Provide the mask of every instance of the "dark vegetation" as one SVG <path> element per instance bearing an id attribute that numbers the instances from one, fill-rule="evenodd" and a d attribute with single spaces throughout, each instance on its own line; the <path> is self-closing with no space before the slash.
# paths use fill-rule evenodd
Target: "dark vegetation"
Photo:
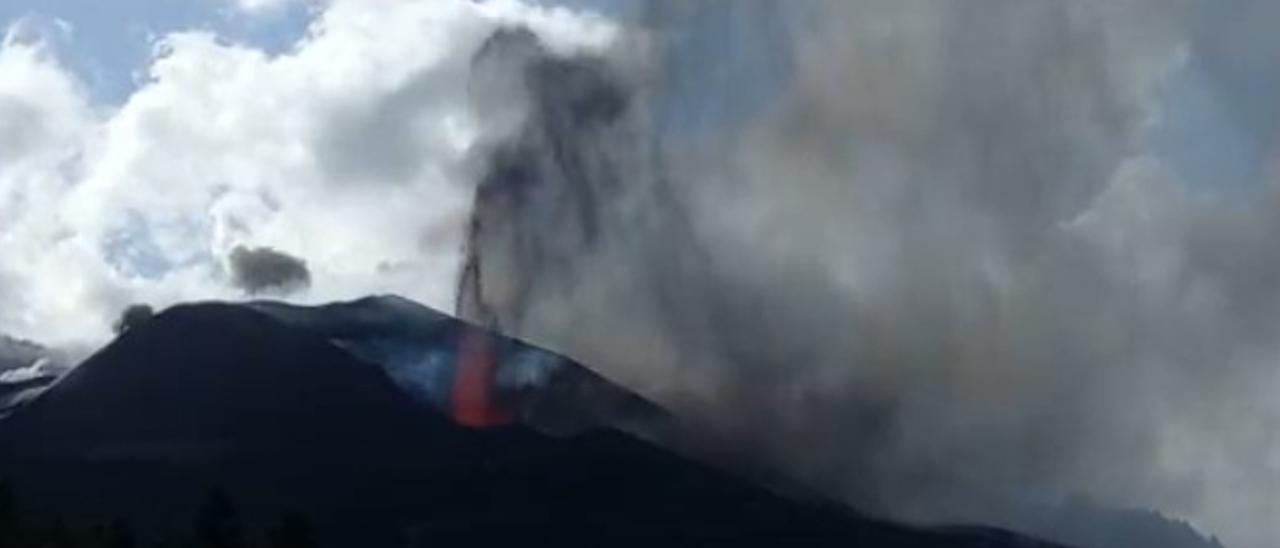
<path id="1" fill-rule="evenodd" d="M 34 547 L 49 548 L 158 548 L 177 547 L 210 548 L 308 548 L 319 546 L 311 521 L 297 514 L 284 514 L 272 525 L 262 530 L 245 529 L 234 502 L 223 490 L 212 490 L 185 530 L 164 532 L 154 529 L 139 533 L 127 519 L 96 516 L 60 516 L 54 513 L 31 513 L 24 505 L 9 480 L 0 480 L 0 546 L 16 548 Z"/>

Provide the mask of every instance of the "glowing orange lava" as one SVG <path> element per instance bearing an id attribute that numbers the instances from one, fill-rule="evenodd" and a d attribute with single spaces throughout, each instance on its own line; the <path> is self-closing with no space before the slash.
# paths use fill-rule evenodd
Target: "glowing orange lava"
<path id="1" fill-rule="evenodd" d="M 497 368 L 497 361 L 490 334 L 477 329 L 469 329 L 463 334 L 459 343 L 458 364 L 453 395 L 453 412 L 455 420 L 462 425 L 471 428 L 490 428 L 510 423 L 513 415 L 495 399 L 495 379 Z"/>

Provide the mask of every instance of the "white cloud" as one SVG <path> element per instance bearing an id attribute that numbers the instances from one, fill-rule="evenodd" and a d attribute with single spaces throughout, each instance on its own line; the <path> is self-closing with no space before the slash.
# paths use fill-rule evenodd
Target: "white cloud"
<path id="1" fill-rule="evenodd" d="M 243 12 L 253 14 L 258 14 L 280 10 L 292 4 L 297 4 L 303 0 L 234 0 L 235 7 Z"/>
<path id="2" fill-rule="evenodd" d="M 0 50 L 0 272 L 0 332 L 55 343 L 105 338 L 114 315 L 132 300 L 163 304 L 181 300 L 234 296 L 226 283 L 224 259 L 236 245 L 268 246 L 307 260 L 315 281 L 305 300 L 323 300 L 392 291 L 441 306 L 449 305 L 470 187 L 460 168 L 478 128 L 466 109 L 467 68 L 471 54 L 496 26 L 509 22 L 527 22 L 564 47 L 594 47 L 610 39 L 608 23 L 512 2 L 335 1 L 317 14 L 311 32 L 288 54 L 276 56 L 202 32 L 177 33 L 162 39 L 143 85 L 116 110 L 97 111 L 78 82 L 41 41 L 7 40 Z"/>

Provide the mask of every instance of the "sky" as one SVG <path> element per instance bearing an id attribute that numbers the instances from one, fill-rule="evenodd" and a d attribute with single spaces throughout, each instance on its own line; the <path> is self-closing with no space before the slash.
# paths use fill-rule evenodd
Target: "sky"
<path id="1" fill-rule="evenodd" d="M 91 347 L 108 339 L 112 322 L 129 304 L 246 297 L 236 250 L 254 250 L 308 274 L 291 299 L 309 303 L 394 292 L 448 311 L 452 306 L 472 199 L 490 148 L 525 122 L 521 104 L 477 112 L 469 82 L 471 58 L 497 27 L 527 25 L 558 55 L 604 55 L 645 95 L 643 128 L 662 140 L 664 160 L 711 240 L 744 254 L 717 257 L 737 267 L 718 292 L 781 287 L 774 331 L 757 338 L 791 349 L 812 334 L 776 339 L 817 317 L 887 335 L 871 342 L 834 332 L 796 375 L 808 394 L 855 386 L 900 403 L 901 435 L 886 450 L 885 485 L 932 473 L 937 454 L 965 462 L 971 476 L 1059 495 L 1072 486 L 1108 502 L 1156 506 L 1247 548 L 1261 548 L 1280 534 L 1280 408 L 1270 395 L 1279 388 L 1280 256 L 1274 249 L 1280 167 L 1280 47 L 1269 28 L 1280 8 L 1265 0 L 1239 0 L 1230 11 L 1211 0 L 1084 0 L 1070 4 L 986 0 L 968 12 L 935 0 L 832 2 L 581 0 L 119 0 L 6 0 L 0 12 L 0 333 L 63 347 Z M 653 329 L 640 312 L 623 322 L 608 317 L 573 334 L 545 322 L 520 333 L 627 378 L 637 366 L 613 347 L 591 346 Z M 643 310 L 635 251 L 622 245 L 610 263 L 589 265 L 595 279 L 616 280 L 626 296 L 589 287 L 563 308 L 561 317 Z M 1076 449 L 1074 470 L 1028 457 L 1025 439 Z M 670 337 L 672 364 L 714 359 L 698 337 Z M 811 432 L 836 460 L 849 455 L 839 416 Z M 790 288 L 814 276 L 833 294 Z M 683 307 L 704 305 L 706 295 L 689 295 Z"/>
<path id="2" fill-rule="evenodd" d="M 211 30 L 230 40 L 243 41 L 269 52 L 278 52 L 288 48 L 303 34 L 310 19 L 309 6 L 303 2 L 260 0 L 237 3 L 224 0 L 131 0 L 107 4 L 85 0 L 16 0 L 0 6 L 0 19 L 7 27 L 24 18 L 34 32 L 44 34 L 62 52 L 62 59 L 88 86 L 94 99 L 107 103 L 121 103 L 135 89 L 139 73 L 145 70 L 153 52 L 156 40 L 173 31 L 199 29 Z"/>
<path id="3" fill-rule="evenodd" d="M 149 101 L 163 103 L 172 98 L 157 96 L 197 82 L 180 78 L 224 78 L 204 57 L 222 56 L 223 69 L 238 64 L 271 73 L 305 69 L 295 53 L 323 40 L 308 39 L 308 27 L 329 24 L 324 17 L 328 6 L 304 0 L 127 0 L 110 6 L 87 0 L 13 0 L 0 7 L 0 27 L 6 28 L 8 67 L 40 76 L 79 111 L 66 124 L 99 124 L 98 131 L 113 131 L 101 144 L 111 145 L 116 136 L 151 137 L 137 126 Z M 762 36 L 774 26 L 734 31 L 734 17 L 720 17 L 715 10 L 707 10 L 666 30 L 680 61 L 671 63 L 673 93 L 682 97 L 660 115 L 671 136 L 690 138 L 708 127 L 717 130 L 747 118 L 778 94 L 778 87 L 788 80 L 786 38 Z M 1146 137 L 1172 168 L 1200 192 L 1215 194 L 1251 184 L 1267 166 L 1269 151 L 1236 122 L 1239 112 L 1228 112 L 1216 83 L 1194 56 L 1161 85 L 1161 100 L 1170 105 L 1157 129 Z M 119 210 L 111 228 L 101 227 L 103 255 L 110 268 L 127 277 L 158 278 L 201 262 L 211 263 L 220 250 L 171 254 L 157 237 L 184 238 L 171 232 L 222 230 L 238 223 L 180 227 L 167 223 L 163 235 L 152 233 L 158 228 L 139 216 L 138 205 Z M 560 0 L 533 3 L 527 10 L 571 18 L 572 9 L 596 25 L 611 19 L 632 22 L 643 15 L 641 0 Z M 52 333 L 37 320 L 8 317 L 0 328 L 34 337 L 64 342 L 94 332 L 87 326 L 102 323 L 99 317 L 85 318 L 75 326 Z M 319 168 L 338 172 L 308 174 L 325 178 L 340 178 L 350 175 L 387 179 L 406 176 L 408 167 L 392 167 L 386 174 L 341 173 L 358 167 L 337 159 Z M 346 158 L 355 162 L 396 164 L 394 144 L 385 151 L 364 151 L 370 158 Z M 105 288 L 85 288 L 108 309 L 114 309 L 129 291 L 114 296 Z M 704 67 L 731 59 L 752 59 L 748 69 L 723 69 L 706 77 Z M 439 306 L 448 302 L 446 289 L 417 288 L 416 296 Z M 206 181 L 201 184 L 222 195 L 220 204 L 243 196 L 225 189 L 229 182 Z M 226 92 L 252 95 L 251 73 Z M 434 236 L 446 250 L 451 232 L 445 219 Z M 297 138 L 281 128 L 293 108 L 280 111 L 277 139 Z M 337 92 L 353 102 L 371 91 L 350 88 Z M 387 63 L 400 63 L 407 52 L 386 48 Z M 239 130 L 250 131 L 246 119 L 227 120 Z M 391 271 L 396 260 L 385 258 L 379 264 Z M 236 102 L 233 95 L 210 99 L 216 102 Z M 79 312 L 83 305 L 73 298 L 68 308 Z M 143 165 L 153 162 L 152 156 L 133 159 Z M 208 177 L 227 166 L 220 165 L 199 177 Z M 247 112 L 227 112 L 229 117 L 254 115 Z M 458 67 L 440 67 L 441 77 Z M 61 159 L 61 170 L 74 163 Z M 214 234 L 201 234 L 207 245 Z M 737 85 L 748 77 L 753 85 Z M 199 109 L 194 99 L 186 107 Z M 125 155 L 110 149 L 108 156 Z"/>
<path id="4" fill-rule="evenodd" d="M 560 31 L 565 49 L 606 39 L 609 26 L 597 19 L 512 3 L 385 3 L 386 10 L 363 9 L 353 2 L 333 4 L 323 11 L 300 2 L 182 2 L 130 2 L 108 10 L 93 2 L 4 4 L 7 32 L 0 60 L 5 151 L 0 158 L 0 232 L 6 260 L 0 270 L 5 301 L 0 330 L 56 344 L 105 336 L 104 320 L 129 301 L 144 300 L 162 304 L 199 296 L 227 298 L 224 258 L 237 245 L 269 246 L 302 257 L 322 272 L 313 289 L 317 299 L 355 296 L 370 290 L 399 292 L 442 307 L 451 301 L 448 284 L 469 189 L 449 172 L 462 169 L 471 129 L 463 101 L 466 53 L 499 24 L 524 20 Z"/>

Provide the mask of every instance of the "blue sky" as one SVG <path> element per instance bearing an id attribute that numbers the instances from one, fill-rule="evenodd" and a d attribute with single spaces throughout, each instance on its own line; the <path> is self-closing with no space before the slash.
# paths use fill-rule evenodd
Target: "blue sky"
<path id="1" fill-rule="evenodd" d="M 70 36 L 63 36 L 57 41 L 62 48 L 63 58 L 89 86 L 96 98 L 107 103 L 119 103 L 134 89 L 134 73 L 145 68 L 151 55 L 153 38 L 179 30 L 208 29 L 227 39 L 249 43 L 268 51 L 277 51 L 286 48 L 305 32 L 309 11 L 304 3 L 294 3 L 269 13 L 249 15 L 238 11 L 229 0 L 118 0 L 107 2 L 96 0 L 7 0 L 0 4 L 0 27 L 6 27 L 26 18 L 40 28 L 52 31 L 55 19 L 65 21 L 72 28 Z"/>
<path id="2" fill-rule="evenodd" d="M 0 26 L 8 40 L 0 50 L 0 250 L 0 331 L 50 341 L 101 336 L 112 310 L 135 298 L 161 302 L 221 294 L 220 246 L 249 241 L 305 255 L 315 270 L 336 269 L 313 288 L 330 299 L 359 295 L 374 285 L 441 306 L 451 300 L 458 220 L 470 196 L 456 174 L 473 130 L 466 105 L 465 69 L 473 49 L 500 24 L 525 24 L 538 31 L 552 46 L 572 49 L 602 44 L 614 28 L 606 19 L 512 2 L 244 0 L 127 0 L 110 4 L 80 0 L 18 0 L 0 3 Z M 324 35 L 303 41 L 313 17 L 327 17 Z M 275 7 L 255 11 L 241 7 L 266 2 Z M 332 223 L 335 213 L 348 222 Z"/>
<path id="3" fill-rule="evenodd" d="M 62 58 L 88 86 L 95 99 L 106 105 L 120 104 L 136 89 L 137 74 L 150 63 L 153 39 L 175 31 L 206 29 L 225 39 L 250 45 L 272 54 L 287 48 L 305 33 L 312 14 L 307 2 L 286 1 L 281 8 L 250 14 L 236 8 L 232 0 L 124 0 L 108 3 L 95 0 L 11 0 L 0 7 L 0 29 L 20 21 L 46 34 L 58 34 L 57 21 L 67 22 L 72 30 L 54 41 L 62 47 Z M 789 39 L 776 34 L 780 26 L 768 28 L 774 35 L 760 34 L 757 28 L 737 24 L 757 20 L 752 14 L 735 19 L 715 17 L 716 9 L 703 9 L 685 25 L 670 32 L 673 52 L 693 58 L 669 60 L 678 72 L 675 92 L 685 99 L 672 103 L 681 107 L 668 114 L 667 124 L 679 130 L 694 130 L 732 118 L 741 118 L 775 95 L 786 78 Z M 612 18 L 631 19 L 644 16 L 644 0 L 534 0 L 538 4 L 597 12 Z M 741 82 L 747 68 L 758 71 L 758 85 L 744 89 L 733 82 Z M 772 0 L 739 2 L 761 12 L 774 10 Z M 703 74 L 708 67 L 719 67 L 711 75 Z"/>
<path id="4" fill-rule="evenodd" d="M 0 5 L 0 29 L 20 22 L 42 33 L 59 35 L 53 42 L 60 46 L 62 60 L 86 83 L 93 98 L 101 105 L 117 105 L 129 97 L 150 60 L 155 38 L 177 31 L 209 30 L 226 40 L 248 44 L 271 54 L 287 49 L 305 33 L 312 13 L 306 2 L 286 2 L 281 8 L 250 14 L 236 8 L 232 0 L 121 0 L 109 3 L 96 0 L 10 0 Z M 690 21 L 696 26 L 670 33 L 681 55 L 693 54 L 699 62 L 671 63 L 676 69 L 697 72 L 714 65 L 705 59 L 739 59 L 738 65 L 720 68 L 720 83 L 715 75 L 678 75 L 673 92 L 687 96 L 667 122 L 679 130 L 693 130 L 744 115 L 777 94 L 774 87 L 786 80 L 786 37 L 755 34 L 751 28 L 733 29 L 733 21 L 703 17 Z M 1161 91 L 1167 115 L 1159 130 L 1150 135 L 1152 144 L 1166 156 L 1171 166 L 1187 183 L 1209 185 L 1201 189 L 1210 193 L 1236 188 L 1255 180 L 1267 155 L 1225 112 L 1219 92 L 1194 56 Z M 598 11 L 612 17 L 628 18 L 641 15 L 643 0 L 541 0 L 537 3 Z M 756 76 L 762 85 L 742 89 L 732 84 L 742 81 L 741 64 L 767 61 L 766 70 Z M 58 30 L 58 21 L 69 24 L 69 34 Z"/>

